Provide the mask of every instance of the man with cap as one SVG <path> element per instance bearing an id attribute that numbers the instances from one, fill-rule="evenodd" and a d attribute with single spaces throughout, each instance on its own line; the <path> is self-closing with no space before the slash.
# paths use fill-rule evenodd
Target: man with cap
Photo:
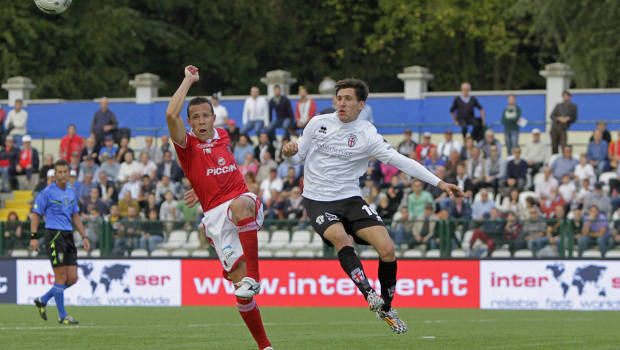
<path id="1" fill-rule="evenodd" d="M 227 124 L 229 120 L 227 109 L 219 103 L 220 95 L 219 93 L 213 93 L 211 100 L 216 118 L 214 123 L 214 127 L 219 128 L 224 128 Z"/>
<path id="2" fill-rule="evenodd" d="M 26 180 L 29 187 L 30 185 L 33 172 L 37 171 L 39 167 L 39 160 L 38 151 L 31 147 L 31 143 L 32 139 L 30 135 L 25 135 L 22 137 L 23 147 L 20 153 L 19 163 L 16 166 L 16 175 L 26 175 Z"/>
<path id="3" fill-rule="evenodd" d="M 549 156 L 549 150 L 547 146 L 541 140 L 540 136 L 541 132 L 537 127 L 532 130 L 532 141 L 526 144 L 523 156 L 523 159 L 527 161 L 528 165 L 531 170 L 531 174 L 532 178 L 537 174 L 547 160 Z"/>
<path id="4" fill-rule="evenodd" d="M 403 133 L 404 141 L 400 142 L 397 148 L 397 150 L 399 153 L 408 157 L 414 152 L 415 152 L 417 145 L 417 143 L 412 140 L 412 133 L 411 129 L 408 128 L 404 130 L 404 135 Z"/>
<path id="5" fill-rule="evenodd" d="M 118 147 L 114 144 L 114 140 L 112 135 L 106 135 L 104 141 L 104 146 L 100 149 L 99 153 L 100 161 L 103 162 L 104 160 L 104 156 L 105 154 L 109 154 L 115 157 L 118 151 Z"/>
<path id="6" fill-rule="evenodd" d="M 422 143 L 416 146 L 416 156 L 418 161 L 421 162 L 428 158 L 430 155 L 430 151 L 432 148 L 436 148 L 436 145 L 432 144 L 430 140 L 431 138 L 431 133 L 427 131 L 423 135 L 423 139 Z"/>
<path id="7" fill-rule="evenodd" d="M 457 141 L 453 139 L 452 130 L 447 129 L 444 134 L 445 140 L 440 143 L 438 147 L 438 152 L 440 157 L 447 160 L 450 156 L 453 149 L 460 153 L 461 148 L 461 144 Z"/>
<path id="8" fill-rule="evenodd" d="M 103 160 L 104 160 L 99 168 L 98 172 L 106 172 L 108 179 L 114 182 L 117 181 L 118 176 L 120 169 L 120 165 L 116 162 L 114 156 L 111 154 L 107 153 L 103 155 Z M 95 174 L 95 178 L 99 179 L 99 175 Z"/>
<path id="9" fill-rule="evenodd" d="M 550 132 L 552 149 L 552 153 L 554 154 L 558 153 L 558 148 L 567 145 L 567 131 L 570 127 L 577 119 L 577 105 L 570 101 L 571 95 L 569 91 L 565 90 L 562 95 L 563 102 L 557 104 L 554 108 L 550 116 L 552 123 Z"/>

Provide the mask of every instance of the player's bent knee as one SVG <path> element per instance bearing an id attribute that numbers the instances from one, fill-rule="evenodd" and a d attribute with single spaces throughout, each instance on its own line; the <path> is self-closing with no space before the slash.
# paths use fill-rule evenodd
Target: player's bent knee
<path id="1" fill-rule="evenodd" d="M 395 249 L 393 243 L 389 242 L 389 243 L 384 244 L 376 248 L 377 252 L 378 253 L 381 260 L 385 262 L 390 262 L 395 260 Z"/>

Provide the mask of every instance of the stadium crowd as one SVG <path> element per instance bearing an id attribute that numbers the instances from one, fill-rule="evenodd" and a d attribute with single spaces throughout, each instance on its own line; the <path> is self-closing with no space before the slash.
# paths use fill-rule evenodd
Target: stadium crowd
<path id="1" fill-rule="evenodd" d="M 536 257 L 556 256 L 560 232 L 565 226 L 563 219 L 569 219 L 580 254 L 596 245 L 603 255 L 612 247 L 620 243 L 620 181 L 615 179 L 620 172 L 620 131 L 616 140 L 612 140 L 604 122 L 598 124 L 585 153 L 576 156 L 566 139 L 566 131 L 572 119 L 554 110 L 554 147 L 561 147 L 561 154 L 551 154 L 549 146 L 542 141 L 540 130 L 532 130 L 532 142 L 521 148 L 518 144 L 520 111 L 512 94 L 502 117 L 506 140 L 503 146 L 491 128 L 484 130 L 485 120 L 473 121 L 459 114 L 461 109 L 473 117 L 473 107 L 483 109 L 474 98 L 468 99 L 469 86 L 464 86 L 463 96 L 457 97 L 451 110 L 456 121 L 463 131 L 462 143 L 457 140 L 450 129 L 446 130 L 440 143 L 434 144 L 428 131 L 423 134 L 420 143 L 413 140 L 412 131 L 407 128 L 395 148 L 402 154 L 419 161 L 444 181 L 456 184 L 466 193 L 466 197 L 452 200 L 439 190 L 409 177 L 394 167 L 372 159 L 360 181 L 365 200 L 389 225 L 389 231 L 397 245 L 402 248 L 438 249 L 439 243 L 439 220 L 451 220 L 452 248 L 463 247 L 473 256 L 493 253 L 498 247 L 507 245 L 512 252 L 528 248 Z M 151 136 L 146 136 L 140 148 L 131 149 L 129 132 L 122 130 L 104 98 L 92 121 L 91 132 L 87 138 L 77 135 L 75 125 L 67 125 L 67 135 L 62 138 L 58 155 L 70 163 L 71 183 L 80 201 L 80 208 L 93 249 L 97 250 L 104 222 L 110 222 L 112 229 L 112 254 L 123 255 L 135 248 L 154 250 L 172 229 L 195 230 L 202 215 L 200 206 L 188 207 L 182 195 L 191 188 L 176 160 L 175 150 L 166 134 L 162 135 L 159 143 Z M 335 111 L 334 105 L 320 112 L 304 87 L 299 86 L 300 100 L 293 106 L 277 86 L 271 99 L 260 97 L 258 87 L 253 87 L 243 109 L 243 124 L 240 128 L 219 102 L 219 95 L 212 96 L 217 116 L 215 125 L 226 129 L 231 139 L 231 146 L 238 167 L 245 177 L 249 189 L 263 200 L 266 219 L 299 219 L 299 228 L 308 227 L 302 203 L 303 165 L 291 166 L 281 157 L 281 148 L 301 131 L 314 115 Z M 53 181 L 53 156 L 47 153 L 40 165 L 37 150 L 31 147 L 32 138 L 20 129 L 21 134 L 13 134 L 14 126 L 3 133 L 4 145 L 0 150 L 0 169 L 3 193 L 18 188 L 17 175 L 26 175 L 26 188 L 33 188 L 35 195 Z M 9 215 L 4 234 L 8 249 L 18 248 L 27 226 L 19 222 L 26 220 L 13 212 Z M 40 174 L 38 183 L 30 183 L 34 172 Z M 284 137 L 276 137 L 277 128 L 283 128 Z M 565 104 L 570 102 L 570 93 L 564 92 Z M 207 247 L 207 242 L 201 237 L 201 248 Z M 475 127 L 471 134 L 467 132 L 468 124 Z"/>

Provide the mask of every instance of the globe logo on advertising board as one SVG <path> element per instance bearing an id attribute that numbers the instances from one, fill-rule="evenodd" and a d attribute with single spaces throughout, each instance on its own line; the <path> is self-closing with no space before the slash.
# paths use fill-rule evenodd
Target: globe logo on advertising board
<path id="1" fill-rule="evenodd" d="M 103 266 L 99 272 L 94 268 L 92 263 L 87 263 L 85 264 L 79 264 L 78 267 L 82 272 L 87 281 L 90 283 L 91 289 L 91 293 L 94 295 L 98 288 L 104 290 L 106 294 L 109 293 L 112 287 L 117 286 L 121 289 L 123 293 L 127 294 L 131 293 L 129 284 L 125 279 L 131 267 L 130 265 L 120 264 L 114 264 Z"/>
<path id="2" fill-rule="evenodd" d="M 606 266 L 593 265 L 593 264 L 577 267 L 572 275 L 566 272 L 564 264 L 560 263 L 548 265 L 545 267 L 552 272 L 553 277 L 558 283 L 562 291 L 563 297 L 566 297 L 571 288 L 575 288 L 579 296 L 583 295 L 585 289 L 590 288 L 596 288 L 599 297 L 605 297 L 607 294 L 605 288 L 599 286 L 599 281 L 607 268 Z"/>

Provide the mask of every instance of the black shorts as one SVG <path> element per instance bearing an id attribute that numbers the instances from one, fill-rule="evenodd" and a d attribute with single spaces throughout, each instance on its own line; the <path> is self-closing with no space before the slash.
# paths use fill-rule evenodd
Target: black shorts
<path id="1" fill-rule="evenodd" d="M 73 231 L 66 231 L 47 229 L 45 238 L 47 253 L 53 267 L 64 266 L 77 266 L 77 250 L 73 238 Z"/>
<path id="2" fill-rule="evenodd" d="M 344 227 L 346 232 L 353 237 L 356 243 L 366 245 L 370 244 L 354 234 L 361 229 L 373 226 L 385 226 L 382 220 L 375 210 L 370 207 L 361 197 L 357 196 L 346 199 L 328 202 L 318 201 L 304 198 L 304 205 L 311 224 L 317 233 L 322 237 L 324 242 L 330 246 L 334 245 L 322 236 L 327 228 L 333 224 L 340 222 Z"/>

